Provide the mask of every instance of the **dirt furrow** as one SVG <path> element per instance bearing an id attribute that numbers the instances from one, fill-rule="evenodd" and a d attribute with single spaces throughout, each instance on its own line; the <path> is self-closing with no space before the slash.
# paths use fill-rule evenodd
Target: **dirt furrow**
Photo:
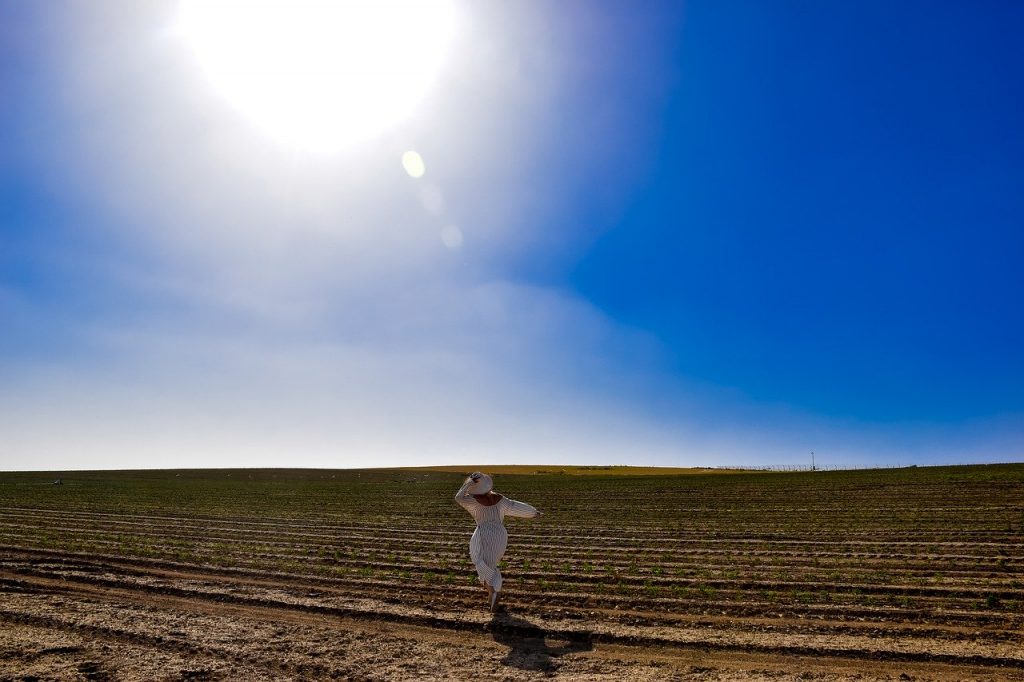
<path id="1" fill-rule="evenodd" d="M 448 587 L 441 590 L 410 590 L 385 583 L 362 582 L 354 585 L 354 591 L 320 583 L 298 583 L 294 580 L 280 581 L 265 578 L 154 569 L 138 570 L 133 567 L 91 563 L 52 567 L 24 567 L 8 565 L 8 570 L 22 576 L 74 578 L 81 581 L 110 586 L 131 586 L 133 581 L 159 591 L 161 584 L 197 586 L 206 594 L 233 594 L 239 587 L 253 586 L 280 594 L 288 593 L 293 600 L 307 598 L 305 603 L 318 604 L 333 596 L 363 596 L 370 594 L 384 602 L 430 606 L 440 601 L 449 609 L 456 603 L 469 610 L 480 605 L 480 594 L 477 588 Z M 944 626 L 934 623 L 919 625 L 902 622 L 857 622 L 817 619 L 788 622 L 780 618 L 708 617 L 703 615 L 669 611 L 638 611 L 634 602 L 623 601 L 613 610 L 589 604 L 584 609 L 563 607 L 563 603 L 579 603 L 589 595 L 560 595 L 563 599 L 555 609 L 529 608 L 530 601 L 516 606 L 535 615 L 543 615 L 551 610 L 581 619 L 599 613 L 603 619 L 630 624 L 688 624 L 692 626 L 726 626 L 736 629 L 759 631 L 783 630 L 841 634 L 870 633 L 873 637 L 898 632 L 920 637 L 959 639 L 968 638 L 996 641 L 1024 641 L 1010 623 L 1004 623 L 1002 628 L 991 626 Z M 623 606 L 631 610 L 617 610 Z"/>
<path id="2" fill-rule="evenodd" d="M 560 531 L 541 534 L 521 529 L 516 535 L 534 546 L 537 540 L 559 543 L 569 540 L 584 546 L 629 551 L 639 543 L 665 547 L 661 551 L 690 546 L 702 549 L 712 545 L 735 545 L 751 552 L 757 544 L 773 550 L 791 547 L 800 555 L 808 555 L 808 549 L 820 547 L 850 548 L 879 547 L 884 552 L 861 552 L 867 556 L 889 553 L 893 549 L 931 547 L 975 548 L 1024 554 L 1024 544 L 1018 534 L 1010 532 L 988 537 L 985 541 L 969 541 L 970 532 L 956 532 L 939 541 L 910 540 L 906 533 L 897 534 L 897 540 L 880 538 L 882 530 L 861 534 L 863 539 L 856 539 L 856 534 L 844 533 L 841 540 L 813 540 L 781 534 L 770 534 L 764 537 L 748 532 L 735 536 L 719 533 L 708 533 L 699 527 L 691 528 L 681 525 L 673 532 L 667 534 L 662 523 L 657 533 L 644 533 L 639 529 L 629 535 L 595 533 L 593 526 L 581 527 L 579 532 L 566 533 L 567 526 L 561 525 Z M 398 527 L 394 524 L 358 524 L 302 523 L 287 519 L 231 520 L 220 518 L 203 518 L 121 515 L 104 513 L 41 509 L 14 509 L 26 515 L 14 515 L 14 524 L 24 523 L 26 516 L 38 523 L 40 514 L 84 520 L 103 519 L 104 525 L 133 525 L 153 529 L 155 522 L 184 525 L 198 533 L 223 532 L 230 536 L 242 530 L 251 535 L 291 536 L 302 539 L 320 537 L 377 540 L 384 538 L 404 541 L 423 536 L 457 538 L 466 536 L 465 524 L 452 524 L 450 519 L 459 517 L 453 512 L 445 515 L 450 528 L 437 528 L 436 524 L 426 523 L 421 515 L 411 527 Z M 620 546 L 607 545 L 614 542 L 625 543 Z M 906 555 L 918 556 L 917 552 Z"/>
<path id="3" fill-rule="evenodd" d="M 591 606 L 617 606 L 641 603 L 652 609 L 689 610 L 704 613 L 720 610 L 732 613 L 749 613 L 753 609 L 763 612 L 792 611 L 810 616 L 819 616 L 841 611 L 851 619 L 864 617 L 889 621 L 900 619 L 908 620 L 937 619 L 947 622 L 967 622 L 1020 621 L 1020 616 L 1005 612 L 978 611 L 975 601 L 955 600 L 947 595 L 940 599 L 917 597 L 913 609 L 886 607 L 860 607 L 843 601 L 827 604 L 801 598 L 801 603 L 787 604 L 778 600 L 787 596 L 784 583 L 770 591 L 732 590 L 716 589 L 717 597 L 711 597 L 699 589 L 690 596 L 656 597 L 645 596 L 649 589 L 645 583 L 633 581 L 631 587 L 622 594 L 621 586 L 602 587 L 602 583 L 566 585 L 558 591 Z M 237 564 L 231 567 L 201 566 L 172 561 L 127 558 L 118 556 L 29 550 L 8 553 L 8 557 L 18 557 L 30 561 L 52 558 L 65 564 L 90 566 L 99 561 L 122 567 L 132 566 L 144 571 L 200 571 L 234 580 L 245 580 L 247 576 L 261 576 L 274 580 L 292 583 L 298 582 L 358 591 L 373 586 L 392 584 L 411 585 L 425 593 L 441 592 L 462 589 L 446 578 L 430 584 L 429 575 L 376 579 L 360 577 L 344 578 L 276 571 L 267 572 L 265 568 L 244 569 Z M 511 574 L 519 590 L 542 602 L 553 587 L 520 572 Z M 838 600 L 838 595 L 826 591 L 831 600 Z M 468 579 L 469 572 L 460 572 L 462 576 Z M 795 592 L 790 596 L 800 597 L 801 593 Z M 722 601 L 727 596 L 733 601 Z"/>
<path id="4" fill-rule="evenodd" d="M 664 578 L 648 576 L 614 576 L 577 574 L 561 572 L 542 572 L 517 570 L 515 574 L 523 585 L 543 589 L 542 585 L 550 581 L 566 584 L 590 586 L 607 584 L 617 589 L 624 588 L 648 592 L 651 588 L 680 589 L 713 589 L 721 595 L 734 594 L 741 596 L 762 592 L 803 592 L 809 594 L 827 594 L 834 598 L 845 594 L 924 598 L 935 602 L 934 607 L 951 606 L 959 602 L 983 600 L 993 595 L 1000 600 L 1024 600 L 1024 590 L 1009 587 L 996 583 L 973 587 L 935 588 L 906 585 L 876 585 L 815 582 L 797 582 L 763 581 L 748 579 L 723 580 L 711 578 L 692 579 L 688 578 Z M 396 580 L 401 579 L 401 572 L 410 568 L 409 564 L 392 564 L 385 562 L 366 562 L 361 564 L 379 574 L 393 573 Z M 123 556 L 41 551 L 39 555 L 70 558 L 100 558 L 128 563 Z M 140 566 L 178 566 L 183 564 L 156 559 L 134 559 L 130 562 Z M 238 570 L 230 569 L 223 573 L 238 575 Z M 320 577 L 321 582 L 339 579 Z M 235 559 L 236 566 L 247 563 Z M 251 570 L 255 571 L 261 568 L 255 563 Z"/>
<path id="5" fill-rule="evenodd" d="M 876 637 L 792 632 L 758 632 L 756 636 L 729 628 L 723 629 L 629 625 L 601 621 L 585 622 L 561 618 L 557 615 L 538 621 L 546 635 L 570 639 L 584 637 L 590 641 L 639 646 L 705 647 L 721 651 L 774 652 L 789 656 L 811 655 L 812 651 L 824 656 L 896 661 L 927 661 L 1024 669 L 1024 653 L 1018 643 L 983 642 L 960 640 L 953 642 L 927 637 L 897 636 Z M 360 603 L 354 602 L 347 606 L 324 606 L 313 603 L 282 602 L 279 596 L 244 596 L 204 591 L 169 585 L 146 585 L 102 578 L 19 576 L 6 574 L 7 581 L 21 580 L 31 586 L 54 592 L 84 592 L 109 599 L 133 601 L 146 598 L 152 594 L 194 601 L 225 603 L 236 606 L 296 611 L 328 617 L 391 622 L 453 630 L 474 630 L 480 627 L 480 617 L 464 611 L 429 610 L 397 606 L 376 600 L 371 593 Z"/>
<path id="6" fill-rule="evenodd" d="M 817 552 L 810 559 L 808 554 L 778 549 L 759 549 L 726 548 L 693 550 L 670 548 L 655 548 L 642 545 L 597 548 L 571 543 L 558 545 L 537 543 L 527 544 L 525 539 L 517 534 L 514 538 L 525 559 L 536 561 L 563 561 L 567 558 L 613 566 L 628 566 L 656 561 L 661 570 L 708 564 L 724 566 L 738 564 L 770 568 L 784 564 L 787 569 L 812 567 L 820 570 L 835 566 L 855 565 L 857 569 L 875 571 L 879 568 L 902 572 L 943 570 L 967 575 L 994 571 L 1019 572 L 1024 568 L 1024 556 L 1018 556 L 1017 546 L 1007 546 L 994 555 L 940 554 L 934 551 L 920 554 L 887 553 Z M 322 535 L 306 537 L 304 543 L 295 538 L 277 540 L 272 537 L 258 539 L 248 536 L 191 533 L 187 534 L 169 533 L 153 530 L 131 536 L 105 529 L 91 530 L 68 526 L 35 526 L 33 535 L 25 535 L 24 528 L 8 525 L 0 537 L 29 539 L 40 535 L 39 543 L 52 542 L 50 534 L 58 532 L 65 538 L 85 538 L 92 543 L 152 540 L 159 538 L 175 543 L 168 546 L 180 549 L 186 540 L 194 541 L 194 546 L 238 545 L 249 546 L 254 544 L 293 550 L 303 555 L 333 550 L 351 552 L 369 548 L 377 552 L 382 551 L 382 539 L 368 536 L 342 536 Z M 407 547 L 413 545 L 439 553 L 460 553 L 464 551 L 468 533 L 458 540 L 443 543 L 415 538 L 393 541 L 391 546 Z"/>

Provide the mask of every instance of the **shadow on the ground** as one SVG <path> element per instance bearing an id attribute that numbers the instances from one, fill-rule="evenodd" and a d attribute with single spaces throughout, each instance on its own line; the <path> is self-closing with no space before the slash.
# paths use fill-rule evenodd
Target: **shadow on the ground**
<path id="1" fill-rule="evenodd" d="M 556 670 L 560 665 L 554 659 L 569 654 L 592 650 L 593 646 L 591 634 L 586 632 L 574 633 L 568 638 L 562 633 L 552 636 L 543 629 L 523 618 L 512 614 L 503 609 L 499 613 L 495 614 L 488 625 L 495 641 L 509 647 L 509 652 L 502 660 L 503 664 L 525 670 L 548 672 Z M 551 637 L 552 645 L 546 640 Z"/>

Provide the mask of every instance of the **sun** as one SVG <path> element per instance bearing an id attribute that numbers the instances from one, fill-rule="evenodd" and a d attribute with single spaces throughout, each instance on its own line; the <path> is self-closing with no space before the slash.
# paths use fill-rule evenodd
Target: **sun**
<path id="1" fill-rule="evenodd" d="M 298 150 L 329 153 L 375 137 L 408 119 L 436 80 L 456 32 L 456 16 L 451 0 L 185 0 L 180 6 L 176 28 L 214 89 L 264 133 L 281 143 Z"/>

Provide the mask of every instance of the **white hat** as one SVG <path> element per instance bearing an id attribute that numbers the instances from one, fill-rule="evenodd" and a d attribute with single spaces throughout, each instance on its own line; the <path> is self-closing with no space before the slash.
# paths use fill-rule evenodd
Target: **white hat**
<path id="1" fill-rule="evenodd" d="M 477 481 L 466 490 L 471 494 L 478 495 L 484 495 L 493 489 L 493 480 L 489 475 L 478 472 L 476 472 L 472 475 L 480 475 Z"/>

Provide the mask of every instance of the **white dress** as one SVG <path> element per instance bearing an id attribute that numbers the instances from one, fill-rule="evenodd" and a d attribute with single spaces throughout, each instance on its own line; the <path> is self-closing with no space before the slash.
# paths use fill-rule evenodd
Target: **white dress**
<path id="1" fill-rule="evenodd" d="M 477 526 L 470 540 L 470 557 L 476 568 L 481 582 L 491 585 L 498 592 L 502 585 L 502 576 L 497 566 L 504 554 L 507 544 L 507 532 L 503 524 L 503 519 L 506 515 L 527 518 L 532 518 L 538 515 L 538 510 L 530 505 L 503 497 L 495 504 L 491 506 L 481 505 L 466 489 L 473 483 L 467 479 L 455 497 L 456 502 L 467 510 L 475 519 Z"/>

